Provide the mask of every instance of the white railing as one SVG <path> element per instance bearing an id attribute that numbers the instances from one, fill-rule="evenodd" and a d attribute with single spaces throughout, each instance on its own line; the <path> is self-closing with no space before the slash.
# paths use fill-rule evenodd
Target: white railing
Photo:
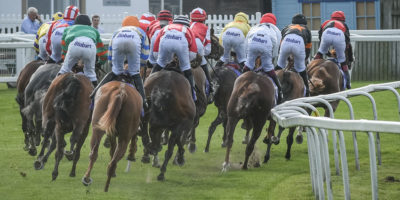
<path id="1" fill-rule="evenodd" d="M 339 135 L 339 144 L 345 199 L 350 199 L 350 189 L 346 149 L 343 131 L 351 131 L 353 136 L 353 144 L 354 148 L 356 169 L 359 170 L 358 151 L 358 146 L 356 136 L 356 132 L 363 132 L 367 133 L 369 144 L 370 167 L 371 183 L 372 199 L 378 199 L 378 187 L 377 168 L 376 153 L 378 156 L 378 164 L 381 164 L 380 143 L 379 133 L 389 134 L 388 133 L 400 134 L 400 122 L 386 121 L 377 121 L 377 113 L 375 100 L 369 93 L 381 91 L 391 91 L 395 96 L 397 100 L 398 114 L 400 114 L 400 96 L 396 89 L 400 87 L 400 81 L 388 83 L 372 85 L 328 95 L 323 95 L 312 97 L 298 99 L 286 102 L 272 109 L 272 117 L 281 126 L 287 128 L 289 127 L 300 126 L 304 127 L 307 133 L 307 137 L 309 161 L 312 188 L 315 195 L 316 199 L 325 199 L 325 193 L 329 199 L 333 199 L 330 164 L 329 163 L 329 152 L 327 140 L 328 133 L 332 131 L 332 139 L 334 150 L 334 155 L 336 174 L 339 175 L 339 165 L 336 136 Z M 365 96 L 370 100 L 373 110 L 374 120 L 354 120 L 354 113 L 351 102 L 347 99 L 356 96 Z M 343 101 L 347 105 L 350 115 L 350 120 L 335 119 L 329 102 L 338 100 Z M 306 108 L 318 112 L 314 105 L 321 103 L 328 107 L 331 113 L 330 118 L 322 117 L 313 117 L 308 115 Z M 373 133 L 376 132 L 376 147 L 375 145 Z M 324 181 L 326 185 L 326 192 L 324 188 Z"/>

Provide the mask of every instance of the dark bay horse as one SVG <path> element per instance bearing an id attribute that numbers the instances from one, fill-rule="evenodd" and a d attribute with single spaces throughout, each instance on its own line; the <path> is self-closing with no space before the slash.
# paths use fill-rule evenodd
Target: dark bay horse
<path id="1" fill-rule="evenodd" d="M 178 151 L 176 159 L 178 165 L 184 165 L 184 142 L 190 130 L 193 126 L 193 122 L 196 114 L 196 108 L 193 100 L 189 83 L 183 75 L 174 71 L 162 70 L 161 71 L 151 74 L 147 79 L 144 85 L 147 100 L 149 104 L 150 108 L 143 119 L 143 131 L 147 131 L 147 126 L 149 126 L 149 133 L 151 140 L 146 149 L 153 155 L 156 155 L 161 149 L 161 135 L 164 130 L 167 130 L 171 132 L 168 142 L 168 148 L 165 153 L 165 159 L 160 169 L 160 173 L 157 179 L 160 180 L 165 180 L 164 176 L 168 162 L 172 155 L 175 144 L 178 144 Z M 142 133 L 142 137 L 146 137 L 148 133 Z"/>
<path id="2" fill-rule="evenodd" d="M 39 60 L 34 60 L 26 65 L 21 71 L 18 77 L 17 82 L 17 95 L 15 99 L 18 104 L 20 108 L 20 113 L 22 121 L 22 128 L 25 138 L 24 142 L 25 144 L 24 150 L 27 151 L 29 150 L 29 140 L 27 128 L 27 120 L 26 116 L 22 113 L 22 111 L 25 106 L 25 90 L 33 73 L 42 65 L 44 64 L 44 62 Z"/>
<path id="3" fill-rule="evenodd" d="M 299 74 L 295 71 L 291 71 L 290 66 L 282 70 L 277 70 L 276 72 L 279 79 L 281 83 L 283 95 L 283 102 L 292 100 L 298 98 L 304 97 L 305 93 L 305 89 L 303 80 Z M 276 145 L 280 143 L 280 137 L 284 129 L 285 128 L 279 127 L 278 137 L 274 137 L 274 132 L 276 124 L 272 119 L 267 130 L 268 133 L 264 140 L 262 141 L 268 145 L 265 157 L 264 158 L 264 163 L 267 163 L 270 157 L 270 150 L 273 143 Z M 288 134 L 287 139 L 287 149 L 286 153 L 285 158 L 289 160 L 291 156 L 290 151 L 291 151 L 291 147 L 293 143 L 293 135 L 295 131 L 296 127 L 291 127 Z M 297 138 L 298 143 L 301 141 L 300 134 Z"/>
<path id="4" fill-rule="evenodd" d="M 43 114 L 44 140 L 52 137 L 51 145 L 46 156 L 46 161 L 49 154 L 56 148 L 55 158 L 56 162 L 52 174 L 52 180 L 56 179 L 58 175 L 58 166 L 64 154 L 65 154 L 68 160 L 73 160 L 73 165 L 70 173 L 70 177 L 75 177 L 76 165 L 80 157 L 80 150 L 88 134 L 91 116 L 90 106 L 91 102 L 90 95 L 93 89 L 93 87 L 89 79 L 82 74 L 66 73 L 55 78 L 49 88 L 43 102 Z M 70 138 L 70 151 L 64 151 L 65 144 L 64 137 L 65 134 L 72 131 L 72 134 Z M 45 161 L 42 157 L 38 157 L 38 159 L 35 163 L 35 169 L 42 169 Z"/>
<path id="5" fill-rule="evenodd" d="M 223 171 L 227 171 L 230 166 L 230 153 L 233 143 L 233 137 L 236 125 L 240 119 L 243 119 L 252 125 L 253 130 L 251 138 L 246 147 L 245 160 L 242 166 L 242 169 L 248 169 L 248 164 L 249 158 L 254 149 L 254 146 L 261 133 L 263 127 L 268 119 L 273 121 L 270 117 L 271 113 L 270 112 L 273 106 L 275 106 L 275 90 L 272 81 L 264 75 L 254 73 L 250 71 L 243 74 L 236 79 L 232 93 L 227 108 L 228 119 L 226 129 L 226 142 L 227 146 L 225 160 L 223 167 Z"/>
<path id="6" fill-rule="evenodd" d="M 106 193 L 108 190 L 111 178 L 115 173 L 117 163 L 124 155 L 130 141 L 136 142 L 135 138 L 140 124 L 140 117 L 142 106 L 142 98 L 136 89 L 123 82 L 113 81 L 102 86 L 97 93 L 96 97 L 92 119 L 92 126 L 93 132 L 90 144 L 91 154 L 88 168 L 81 182 L 86 186 L 92 183 L 92 180 L 90 176 L 93 166 L 98 156 L 98 150 L 102 137 L 106 133 L 111 139 L 111 145 L 110 152 L 111 160 L 108 165 L 107 174 L 108 178 L 104 190 Z M 116 142 L 116 138 L 118 138 L 118 142 Z"/>
<path id="7" fill-rule="evenodd" d="M 28 147 L 30 155 L 35 156 L 37 152 L 36 148 L 40 143 L 40 138 L 43 133 L 42 124 L 42 103 L 46 93 L 53 79 L 55 78 L 61 67 L 60 65 L 56 64 L 46 64 L 40 66 L 32 75 L 28 84 L 25 89 L 24 94 L 24 106 L 22 112 L 26 120 L 27 130 L 27 134 L 29 146 Z"/>
<path id="8" fill-rule="evenodd" d="M 329 60 L 318 59 L 310 62 L 307 67 L 307 71 L 309 76 L 309 80 L 310 94 L 312 96 L 335 93 L 341 91 L 345 89 L 343 81 L 343 77 L 341 73 L 337 64 Z M 334 101 L 330 103 L 334 113 L 340 101 Z M 325 108 L 325 117 L 329 117 L 329 110 L 325 106 L 321 106 Z"/>

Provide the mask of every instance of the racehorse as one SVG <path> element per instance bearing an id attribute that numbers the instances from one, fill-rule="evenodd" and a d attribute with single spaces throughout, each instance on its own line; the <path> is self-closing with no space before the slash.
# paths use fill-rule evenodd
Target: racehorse
<path id="1" fill-rule="evenodd" d="M 94 164 L 98 156 L 98 150 L 102 137 L 106 132 L 111 138 L 111 145 L 110 152 L 111 160 L 108 165 L 107 174 L 108 178 L 104 190 L 106 193 L 108 190 L 111 178 L 115 173 L 117 163 L 124 155 L 131 139 L 136 137 L 140 121 L 140 115 L 142 107 L 142 98 L 136 89 L 123 82 L 113 81 L 102 86 L 96 96 L 92 120 L 92 124 L 93 132 L 90 145 L 91 152 L 90 155 L 90 159 L 88 168 L 81 182 L 86 186 L 92 183 L 92 180 L 90 174 Z M 118 137 L 118 142 L 116 145 L 116 137 Z"/>
<path id="2" fill-rule="evenodd" d="M 267 119 L 272 121 L 270 112 L 273 106 L 275 106 L 275 90 L 272 81 L 264 75 L 263 75 L 250 71 L 243 74 L 236 79 L 232 93 L 227 108 L 228 119 L 226 129 L 226 142 L 227 146 L 225 160 L 223 167 L 223 171 L 228 171 L 230 164 L 230 153 L 233 143 L 233 137 L 236 125 L 240 119 L 244 119 L 247 123 L 252 125 L 253 130 L 251 138 L 246 147 L 245 160 L 242 166 L 242 169 L 248 169 L 247 163 L 248 165 L 249 158 L 254 149 L 254 146 L 258 138 Z"/>
<path id="3" fill-rule="evenodd" d="M 29 146 L 28 147 L 30 155 L 35 156 L 37 152 L 36 148 L 40 143 L 40 137 L 43 132 L 42 127 L 42 103 L 45 95 L 53 79 L 55 78 L 61 67 L 60 65 L 56 64 L 46 64 L 39 67 L 32 75 L 28 84 L 25 89 L 24 94 L 24 106 L 22 112 L 26 120 L 27 130 L 27 134 Z"/>
<path id="4" fill-rule="evenodd" d="M 56 162 L 52 174 L 52 180 L 56 179 L 58 175 L 58 166 L 64 154 L 65 154 L 68 160 L 73 160 L 73 165 L 70 173 L 70 177 L 75 177 L 75 173 L 76 165 L 80 157 L 80 150 L 87 136 L 89 128 L 91 116 L 91 112 L 90 108 L 91 102 L 90 95 L 93 89 L 93 87 L 89 79 L 82 74 L 66 73 L 55 78 L 49 88 L 43 102 L 43 117 L 44 137 L 48 139 L 52 135 L 52 142 L 49 150 L 47 156 L 56 148 L 55 158 Z M 72 131 L 72 134 L 70 138 L 70 151 L 64 151 L 65 144 L 64 137 L 65 134 Z M 39 157 L 35 164 L 35 169 L 41 169 L 44 163 L 42 157 Z"/>
<path id="5" fill-rule="evenodd" d="M 23 113 L 22 112 L 22 111 L 25 106 L 25 90 L 33 73 L 42 65 L 44 64 L 44 62 L 40 60 L 34 60 L 26 65 L 21 71 L 18 77 L 17 82 L 17 95 L 15 99 L 18 104 L 20 108 L 20 113 L 22 121 L 22 128 L 25 138 L 24 142 L 25 144 L 24 150 L 27 151 L 29 150 L 29 138 L 27 130 L 27 119 Z M 40 143 L 36 143 L 40 141 L 40 137 L 39 136 L 39 141 L 35 142 L 37 146 Z"/>
<path id="6" fill-rule="evenodd" d="M 307 68 L 307 70 L 309 77 L 310 96 L 315 96 L 323 94 L 329 94 L 334 93 L 345 90 L 344 82 L 343 80 L 343 76 L 341 73 L 337 64 L 329 60 L 319 59 L 310 62 Z M 330 102 L 334 113 L 339 103 L 339 100 L 337 101 Z M 330 114 L 328 109 L 323 105 L 325 112 L 325 117 L 329 117 Z"/>
<path id="7" fill-rule="evenodd" d="M 161 71 L 151 74 L 147 79 L 144 85 L 147 100 L 149 104 L 150 108 L 143 119 L 143 131 L 147 131 L 147 122 L 148 122 L 151 141 L 148 145 L 144 144 L 147 150 L 150 154 L 155 155 L 161 150 L 161 134 L 165 129 L 171 131 L 168 143 L 168 148 L 166 152 L 164 161 L 160 169 L 160 173 L 157 179 L 161 181 L 165 179 L 165 173 L 168 162 L 172 155 L 175 144 L 178 144 L 178 152 L 175 160 L 177 164 L 182 165 L 184 164 L 184 142 L 181 138 L 185 139 L 188 133 L 193 126 L 193 122 L 196 114 L 196 108 L 192 97 L 190 84 L 184 76 L 174 71 L 162 70 Z M 148 137 L 147 133 L 142 133 L 142 138 L 145 141 L 149 141 L 144 138 Z"/>
<path id="8" fill-rule="evenodd" d="M 304 97 L 305 93 L 305 89 L 303 80 L 300 75 L 296 72 L 292 70 L 293 64 L 292 66 L 290 60 L 288 65 L 285 69 L 276 71 L 278 77 L 281 83 L 283 95 L 283 102 L 292 100 L 298 98 Z M 274 137 L 274 132 L 276 124 L 272 119 L 267 130 L 268 134 L 264 139 L 263 142 L 267 144 L 267 149 L 266 154 L 264 158 L 264 163 L 267 163 L 270 157 L 270 150 L 273 142 L 276 146 L 280 141 L 280 137 L 284 129 L 285 128 L 279 127 L 278 137 Z M 286 153 L 285 158 L 289 160 L 291 156 L 290 152 L 293 141 L 293 135 L 295 131 L 296 127 L 291 127 L 288 134 L 287 139 L 287 149 Z M 298 135 L 297 138 L 298 144 L 301 140 L 301 135 Z"/>

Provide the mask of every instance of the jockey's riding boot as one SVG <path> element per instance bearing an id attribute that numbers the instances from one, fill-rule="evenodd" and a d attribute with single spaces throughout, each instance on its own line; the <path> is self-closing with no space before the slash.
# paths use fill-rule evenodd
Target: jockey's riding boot
<path id="1" fill-rule="evenodd" d="M 222 67 L 224 63 L 223 61 L 219 60 L 218 61 L 215 66 L 216 67 Z"/>
<path id="2" fill-rule="evenodd" d="M 318 59 L 322 59 L 323 58 L 323 54 L 319 52 L 317 52 L 314 57 L 314 60 Z"/>
<path id="3" fill-rule="evenodd" d="M 111 71 L 112 72 L 107 73 L 103 79 L 102 79 L 98 85 L 97 83 L 93 91 L 89 97 L 93 99 L 97 91 L 100 87 L 106 83 L 107 83 L 113 80 L 118 76 L 116 75 Z"/>
<path id="4" fill-rule="evenodd" d="M 184 76 L 187 78 L 190 84 L 192 92 L 193 100 L 196 101 L 197 101 L 197 98 L 195 90 L 195 85 L 193 75 L 191 69 L 183 71 Z"/>
<path id="5" fill-rule="evenodd" d="M 345 76 L 346 82 L 346 87 L 347 89 L 351 89 L 351 84 L 350 75 L 348 67 L 349 66 L 345 63 L 347 62 L 343 62 L 342 64 L 341 62 L 341 66 Z"/>
<path id="6" fill-rule="evenodd" d="M 282 69 L 280 66 L 276 65 L 274 69 L 275 71 L 279 70 L 283 70 Z"/>
<path id="7" fill-rule="evenodd" d="M 268 76 L 272 78 L 272 79 L 276 85 L 278 89 L 278 95 L 277 104 L 278 104 L 282 103 L 283 97 L 282 88 L 279 80 L 274 70 L 272 70 L 267 72 Z"/>
<path id="8" fill-rule="evenodd" d="M 306 90 L 306 97 L 310 96 L 310 92 L 308 82 L 308 77 L 307 70 L 303 70 L 305 71 L 299 72 L 299 73 L 303 80 Z"/>
<path id="9" fill-rule="evenodd" d="M 99 84 L 97 83 L 99 82 L 95 81 L 90 82 L 92 83 L 93 87 L 95 87 Z"/>
<path id="10" fill-rule="evenodd" d="M 159 71 L 163 69 L 159 64 L 155 64 L 151 72 L 152 73 L 158 72 Z"/>
<path id="11" fill-rule="evenodd" d="M 56 63 L 50 56 L 46 62 L 46 64 Z"/>
<path id="12" fill-rule="evenodd" d="M 201 65 L 201 67 L 205 73 L 207 79 L 209 83 L 209 93 L 212 94 L 213 92 L 213 86 L 211 78 L 209 74 L 208 68 L 206 63 L 205 65 Z"/>
<path id="13" fill-rule="evenodd" d="M 140 74 L 136 74 L 132 76 L 132 79 L 137 90 L 140 94 L 142 98 L 143 102 L 143 108 L 146 109 L 148 108 L 148 106 L 145 95 L 143 84 L 143 82 L 140 76 Z"/>

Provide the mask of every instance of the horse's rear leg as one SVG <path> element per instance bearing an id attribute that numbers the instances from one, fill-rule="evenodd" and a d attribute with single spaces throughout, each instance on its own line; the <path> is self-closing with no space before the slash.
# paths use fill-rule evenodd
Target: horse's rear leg
<path id="1" fill-rule="evenodd" d="M 115 149 L 114 156 L 113 154 L 112 159 L 108 165 L 107 174 L 108 177 L 107 178 L 106 184 L 104 190 L 106 192 L 108 192 L 108 190 L 111 178 L 112 177 L 116 174 L 115 173 L 118 161 L 122 159 L 125 153 L 130 140 L 129 138 L 125 137 L 120 137 L 122 138 L 118 138 L 118 144 Z M 113 143 L 115 144 L 115 141 L 111 141 L 111 147 L 114 146 Z M 112 137 L 112 140 L 115 140 L 115 137 Z"/>
<path id="2" fill-rule="evenodd" d="M 176 165 L 183 166 L 185 162 L 184 156 L 185 148 L 184 150 L 184 145 L 182 141 L 183 140 L 177 140 L 177 142 L 178 150 L 173 163 Z"/>
<path id="3" fill-rule="evenodd" d="M 165 175 L 167 165 L 173 153 L 174 147 L 177 142 L 177 140 L 180 140 L 180 136 L 181 134 L 176 130 L 172 130 L 171 133 L 171 135 L 168 142 L 168 147 L 166 152 L 165 153 L 164 161 L 160 169 L 160 173 L 157 178 L 157 180 L 161 181 L 165 180 L 165 178 L 164 173 Z"/>
<path id="4" fill-rule="evenodd" d="M 55 181 L 58 175 L 58 170 L 59 164 L 64 154 L 63 155 L 64 145 L 63 146 L 64 139 L 64 134 L 60 131 L 61 128 L 59 124 L 61 122 L 57 122 L 55 129 L 56 147 L 55 162 L 54 169 L 52 173 L 52 180 Z"/>
<path id="5" fill-rule="evenodd" d="M 35 141 L 35 127 L 33 119 L 29 119 L 27 122 L 27 128 L 28 144 L 28 152 L 31 156 L 35 156 L 37 153 Z"/>
<path id="6" fill-rule="evenodd" d="M 41 135 L 43 131 L 42 126 L 42 116 L 37 116 L 35 119 L 35 131 L 34 140 L 35 146 L 39 146 L 40 144 L 41 139 Z"/>
<path id="7" fill-rule="evenodd" d="M 291 155 L 290 151 L 291 153 L 291 147 L 293 143 L 293 137 L 296 127 L 292 127 L 289 129 L 289 133 L 287 137 L 287 151 L 285 157 L 288 160 L 290 160 Z"/>
<path id="8" fill-rule="evenodd" d="M 195 130 L 198 124 L 194 126 L 193 126 L 191 130 L 190 129 L 190 134 L 188 148 L 190 153 L 195 153 L 197 148 L 195 143 L 196 141 L 195 132 L 196 134 Z"/>
<path id="9" fill-rule="evenodd" d="M 23 147 L 24 151 L 28 151 L 29 149 L 29 141 L 27 125 L 27 119 L 25 115 L 23 114 L 21 110 L 24 108 L 20 107 L 20 113 L 22 121 L 22 130 L 24 134 L 24 140 L 25 146 Z"/>
<path id="10" fill-rule="evenodd" d="M 89 165 L 87 170 L 83 178 L 82 179 L 82 183 L 86 186 L 90 185 L 92 182 L 92 178 L 90 177 L 91 171 L 97 159 L 98 155 L 98 151 L 100 144 L 102 138 L 105 132 L 97 128 L 93 128 L 93 132 L 90 143 L 90 147 L 91 151 L 89 155 Z"/>
<path id="11" fill-rule="evenodd" d="M 261 133 L 261 132 L 266 120 L 264 117 L 264 119 L 260 118 L 262 119 L 253 119 L 254 124 L 253 129 L 253 133 L 250 139 L 249 144 L 247 144 L 246 149 L 245 156 L 245 160 L 242 166 L 242 169 L 247 170 L 248 168 L 248 164 L 249 158 L 252 153 L 254 149 L 254 146 Z M 258 166 L 260 165 L 258 162 Z M 257 163 L 254 164 L 257 165 Z"/>
<path id="12" fill-rule="evenodd" d="M 236 126 L 239 120 L 238 118 L 234 117 L 228 117 L 226 132 L 226 142 L 227 146 L 225 158 L 225 162 L 223 163 L 223 167 L 222 171 L 225 172 L 230 168 L 230 151 L 232 147 L 233 143 L 233 137 Z"/>
<path id="13" fill-rule="evenodd" d="M 218 110 L 218 114 L 216 118 L 211 124 L 208 131 L 208 137 L 206 146 L 204 150 L 205 153 L 209 152 L 209 148 L 211 139 L 213 134 L 214 134 L 216 127 L 223 122 L 220 112 L 219 108 Z"/>
<path id="14" fill-rule="evenodd" d="M 71 177 L 75 177 L 76 175 L 76 167 L 78 160 L 79 162 L 80 156 L 80 152 L 84 142 L 85 142 L 86 138 L 88 134 L 90 123 L 89 121 L 84 128 L 83 131 L 80 132 L 79 136 L 80 136 L 73 154 L 73 165 L 69 176 Z"/>
<path id="15" fill-rule="evenodd" d="M 136 160 L 135 155 L 137 151 L 137 139 L 138 141 L 137 135 L 136 135 L 132 137 L 129 148 L 129 153 L 127 157 L 127 160 L 130 161 L 135 162 Z"/>

